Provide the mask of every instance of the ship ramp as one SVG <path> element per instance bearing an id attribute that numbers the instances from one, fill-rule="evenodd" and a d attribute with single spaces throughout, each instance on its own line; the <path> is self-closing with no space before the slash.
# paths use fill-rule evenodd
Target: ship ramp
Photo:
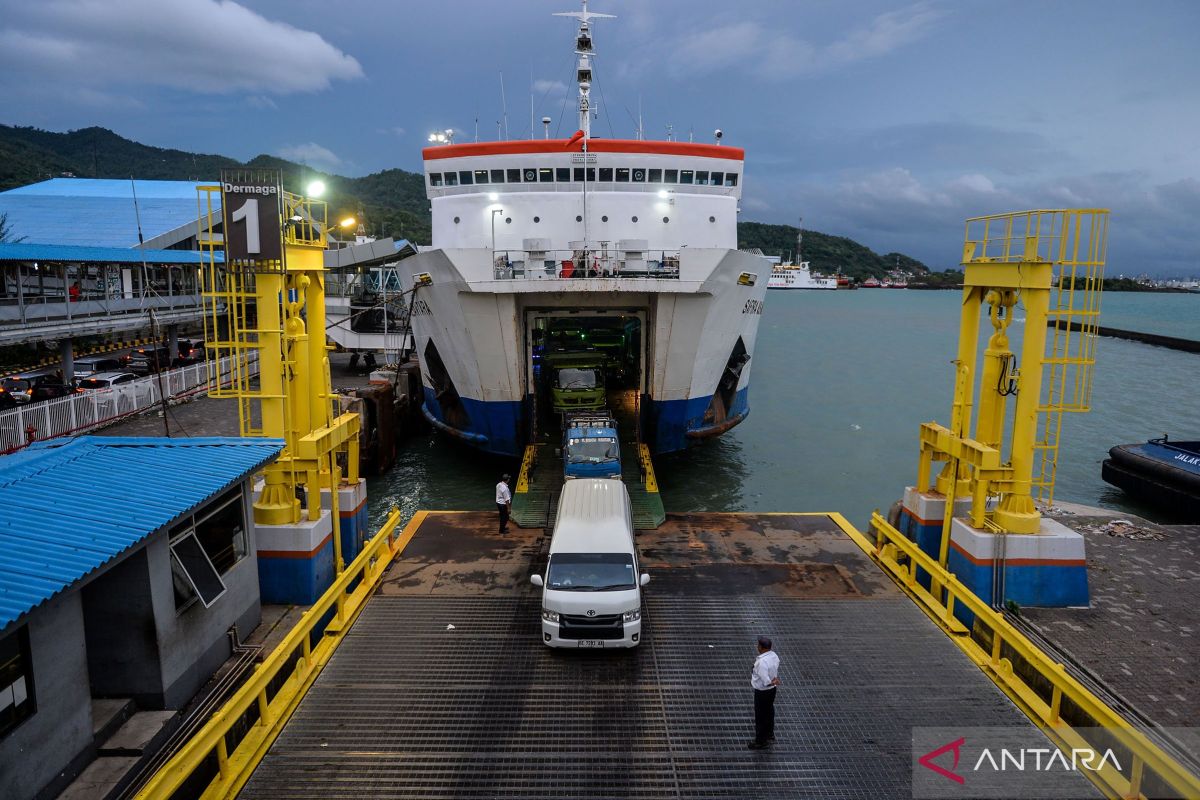
<path id="1" fill-rule="evenodd" d="M 635 528 L 639 530 L 654 530 L 666 520 L 666 514 L 648 446 L 639 441 L 639 427 L 637 417 L 636 392 L 616 390 L 608 393 L 608 409 L 616 420 L 622 460 L 622 477 L 630 496 Z M 536 442 L 527 446 L 513 496 L 511 519 L 522 528 L 544 528 L 552 525 L 557 513 L 557 503 L 564 479 L 560 450 L 561 440 L 561 432 L 544 432 Z"/>
<path id="2" fill-rule="evenodd" d="M 486 513 L 420 513 L 405 535 L 412 535 L 271 746 L 260 745 L 241 798 L 559 798 L 912 797 L 914 728 L 929 726 L 1006 726 L 1033 746 L 1049 747 L 1048 740 L 995 684 L 853 542 L 837 514 L 672 514 L 660 528 L 637 537 L 643 566 L 652 576 L 644 601 L 643 643 L 632 651 L 568 652 L 551 650 L 540 643 L 540 595 L 528 578 L 545 564 L 549 536 L 535 528 L 500 537 Z M 749 677 L 757 635 L 770 635 L 782 660 L 775 744 L 765 752 L 746 749 L 753 732 Z M 1089 783 L 1075 775 L 1058 779 L 1058 797 L 1100 796 Z"/>

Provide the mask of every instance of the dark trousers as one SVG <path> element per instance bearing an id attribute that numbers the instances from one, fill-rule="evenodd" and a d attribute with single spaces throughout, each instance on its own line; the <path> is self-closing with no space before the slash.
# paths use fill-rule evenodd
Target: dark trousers
<path id="1" fill-rule="evenodd" d="M 754 690 L 755 726 L 755 742 L 764 743 L 774 737 L 774 705 L 776 694 L 776 687 L 763 690 Z"/>
<path id="2" fill-rule="evenodd" d="M 499 531 L 504 532 L 506 531 L 509 515 L 508 505 L 503 503 L 497 503 L 497 506 L 499 514 Z"/>

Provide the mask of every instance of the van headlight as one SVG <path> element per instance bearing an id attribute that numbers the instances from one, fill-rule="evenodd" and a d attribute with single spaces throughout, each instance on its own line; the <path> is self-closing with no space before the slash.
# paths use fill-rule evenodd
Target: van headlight
<path id="1" fill-rule="evenodd" d="M 622 616 L 624 622 L 626 623 L 640 620 L 640 608 L 624 612 Z"/>
<path id="2" fill-rule="evenodd" d="M 560 616 L 559 612 L 543 608 L 542 611 L 542 616 L 543 620 L 556 623 L 560 622 Z"/>

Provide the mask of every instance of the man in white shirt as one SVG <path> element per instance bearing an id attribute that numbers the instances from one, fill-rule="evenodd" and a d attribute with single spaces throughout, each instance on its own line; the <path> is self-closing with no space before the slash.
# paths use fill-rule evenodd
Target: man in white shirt
<path id="1" fill-rule="evenodd" d="M 508 484 L 510 477 L 508 474 L 504 474 L 501 480 L 496 486 L 496 500 L 499 516 L 499 532 L 501 535 L 506 534 L 509 515 L 511 508 L 512 496 Z"/>
<path id="2" fill-rule="evenodd" d="M 762 749 L 768 747 L 775 738 L 774 731 L 774 704 L 777 688 L 780 684 L 778 675 L 780 659 L 772 649 L 772 641 L 766 637 L 758 637 L 758 653 L 752 669 L 751 684 L 754 691 L 755 725 L 755 738 L 747 744 L 750 749 Z"/>

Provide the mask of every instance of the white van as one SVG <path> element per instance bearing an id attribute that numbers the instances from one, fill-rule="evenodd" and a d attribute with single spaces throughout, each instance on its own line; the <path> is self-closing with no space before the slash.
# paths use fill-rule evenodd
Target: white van
<path id="1" fill-rule="evenodd" d="M 574 648 L 629 648 L 639 644 L 641 628 L 641 587 L 648 583 L 649 575 L 639 573 L 630 502 L 624 482 L 614 479 L 576 479 L 565 483 L 560 497 L 546 575 L 533 575 L 530 582 L 543 589 L 542 614 L 543 641 L 547 646 Z"/>

